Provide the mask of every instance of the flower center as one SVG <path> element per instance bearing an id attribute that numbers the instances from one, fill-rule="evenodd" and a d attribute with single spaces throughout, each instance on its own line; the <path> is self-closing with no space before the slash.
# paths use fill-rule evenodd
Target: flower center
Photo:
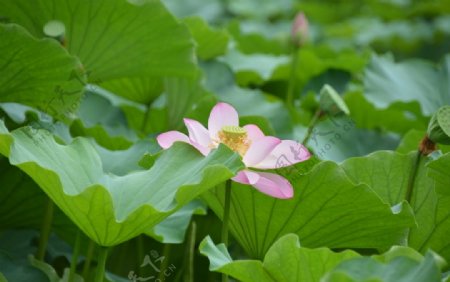
<path id="1" fill-rule="evenodd" d="M 248 140 L 247 132 L 244 128 L 237 126 L 224 126 L 218 134 L 220 142 L 226 145 L 234 151 L 238 152 L 242 157 L 246 152 L 250 145 L 250 140 Z"/>

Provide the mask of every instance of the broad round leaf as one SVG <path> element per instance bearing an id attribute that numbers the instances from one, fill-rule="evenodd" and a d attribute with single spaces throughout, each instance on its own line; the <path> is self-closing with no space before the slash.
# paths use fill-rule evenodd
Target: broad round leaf
<path id="1" fill-rule="evenodd" d="M 0 120 L 0 153 L 9 157 L 11 163 L 19 167 L 32 178 L 84 233 L 100 245 L 109 246 L 115 245 L 149 230 L 164 219 L 203 192 L 233 176 L 243 166 L 238 156 L 223 145 L 206 158 L 187 144 L 176 144 L 169 150 L 162 153 L 150 170 L 134 171 L 120 176 L 104 171 L 102 161 L 94 145 L 84 138 L 77 138 L 67 146 L 57 144 L 52 136 L 45 130 L 32 130 L 28 127 L 16 130 L 9 133 Z M 122 158 L 117 158 L 114 162 L 120 162 Z"/>
<path id="2" fill-rule="evenodd" d="M 57 117 L 63 118 L 73 112 L 71 107 L 80 100 L 83 90 L 84 76 L 80 75 L 78 80 L 72 78 L 73 74 L 81 72 L 81 65 L 77 59 L 73 57 L 56 41 L 49 39 L 43 39 L 39 40 L 33 37 L 23 28 L 14 24 L 0 24 L 0 102 L 12 102 L 25 104 L 32 107 L 38 108 Z"/>

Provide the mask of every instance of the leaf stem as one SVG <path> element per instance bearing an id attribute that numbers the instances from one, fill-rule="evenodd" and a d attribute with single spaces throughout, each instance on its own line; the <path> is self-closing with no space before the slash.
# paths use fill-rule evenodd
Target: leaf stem
<path id="1" fill-rule="evenodd" d="M 75 281 L 74 280 L 75 275 L 76 271 L 76 268 L 78 260 L 80 250 L 81 232 L 82 231 L 78 230 L 76 236 L 73 252 L 71 260 L 69 278 L 69 282 Z"/>
<path id="2" fill-rule="evenodd" d="M 164 244 L 163 251 L 163 255 L 164 259 L 161 264 L 161 271 L 158 278 L 160 281 L 164 281 L 165 278 L 164 271 L 168 266 L 169 260 L 170 260 L 171 244 Z"/>
<path id="3" fill-rule="evenodd" d="M 82 275 L 85 281 L 88 281 L 89 272 L 92 259 L 94 251 L 95 244 L 94 243 L 92 240 L 89 240 L 88 248 L 86 256 L 86 259 L 83 266 Z"/>
<path id="4" fill-rule="evenodd" d="M 138 259 L 139 261 L 143 261 L 145 256 L 144 251 L 144 239 L 142 234 L 138 236 L 137 239 L 136 244 L 137 242 L 137 251 Z M 144 274 L 144 270 L 143 268 L 139 268 L 138 270 L 138 274 L 141 276 L 145 275 Z"/>
<path id="5" fill-rule="evenodd" d="M 409 202 L 407 203 L 411 203 L 412 196 L 415 180 L 417 172 L 422 156 L 423 156 L 420 150 L 420 149 L 416 152 L 413 164 L 411 168 L 408 180 L 408 184 L 407 189 L 405 195 L 405 200 Z"/>
<path id="6" fill-rule="evenodd" d="M 308 126 L 307 132 L 301 144 L 306 145 L 317 122 L 322 114 L 322 112 L 320 108 L 318 108 L 315 113 L 312 119 L 311 120 L 310 124 Z"/>
<path id="7" fill-rule="evenodd" d="M 105 273 L 105 269 L 108 251 L 108 249 L 107 247 L 99 246 L 98 257 L 98 263 L 94 282 L 103 282 L 104 280 Z"/>
<path id="8" fill-rule="evenodd" d="M 291 67 L 288 85 L 288 89 L 286 97 L 286 102 L 288 106 L 293 108 L 294 106 L 294 94 L 295 90 L 296 74 L 297 67 L 299 59 L 298 52 L 298 48 L 294 47 L 293 48 L 291 56 Z"/>
<path id="9" fill-rule="evenodd" d="M 48 200 L 45 212 L 43 221 L 42 222 L 40 235 L 37 253 L 36 258 L 41 261 L 43 261 L 45 256 L 46 251 L 50 234 L 53 217 L 54 207 L 54 203 L 49 197 Z"/>
<path id="10" fill-rule="evenodd" d="M 222 239 L 222 243 L 226 246 L 228 246 L 228 226 L 230 213 L 231 199 L 231 181 L 230 179 L 226 181 L 225 188 L 224 209 L 223 218 L 222 233 L 221 235 Z M 229 277 L 225 274 L 223 274 L 222 277 L 222 282 L 227 282 Z"/>
<path id="11" fill-rule="evenodd" d="M 146 106 L 146 107 L 143 119 L 141 126 L 141 131 L 144 135 L 145 134 L 147 125 L 150 112 L 150 109 L 152 102 L 149 102 Z"/>
<path id="12" fill-rule="evenodd" d="M 185 273 L 184 281 L 190 282 L 194 282 L 194 255 L 196 236 L 196 225 L 195 221 L 192 221 L 191 224 L 187 245 L 186 255 L 187 259 L 187 265 Z"/>

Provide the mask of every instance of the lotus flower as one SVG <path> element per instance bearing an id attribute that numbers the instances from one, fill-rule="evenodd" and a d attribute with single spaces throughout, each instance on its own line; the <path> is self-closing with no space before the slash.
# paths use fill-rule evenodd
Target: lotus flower
<path id="1" fill-rule="evenodd" d="M 160 134 L 157 138 L 159 145 L 165 149 L 171 147 L 174 142 L 179 141 L 189 143 L 204 155 L 208 155 L 210 151 L 216 148 L 222 143 L 241 155 L 243 163 L 245 164 L 246 168 L 238 173 L 232 180 L 239 183 L 251 185 L 261 192 L 276 198 L 289 198 L 293 197 L 293 190 L 292 186 L 287 179 L 277 174 L 251 170 L 255 168 L 259 170 L 279 168 L 297 163 L 308 159 L 311 155 L 304 146 L 292 140 L 281 140 L 275 137 L 269 136 L 265 136 L 258 126 L 251 124 L 239 127 L 239 119 L 237 111 L 230 105 L 225 103 L 218 103 L 212 110 L 209 117 L 207 130 L 200 122 L 194 120 L 185 118 L 184 122 L 189 132 L 189 136 L 177 131 L 171 131 Z"/>

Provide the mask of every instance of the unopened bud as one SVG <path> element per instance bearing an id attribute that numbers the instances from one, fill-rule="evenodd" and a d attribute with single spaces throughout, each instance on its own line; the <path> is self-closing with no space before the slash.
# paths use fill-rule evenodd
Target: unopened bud
<path id="1" fill-rule="evenodd" d="M 322 88 L 320 92 L 320 96 L 319 101 L 321 110 L 324 112 L 333 116 L 338 114 L 343 113 L 347 115 L 351 114 L 346 104 L 339 94 L 338 94 L 334 88 L 327 84 L 325 84 Z"/>
<path id="2" fill-rule="evenodd" d="M 308 38 L 308 32 L 309 26 L 308 21 L 304 13 L 300 12 L 296 15 L 296 16 L 293 23 L 291 33 L 291 38 L 293 43 L 296 47 L 300 47 L 304 45 Z"/>
<path id="3" fill-rule="evenodd" d="M 429 123 L 427 131 L 427 135 L 429 139 L 435 143 L 445 144 L 446 145 L 450 145 L 450 105 L 440 107 L 437 112 L 433 115 Z"/>
<path id="4" fill-rule="evenodd" d="M 44 26 L 43 31 L 46 36 L 53 38 L 57 40 L 61 43 L 61 45 L 65 46 L 65 25 L 61 21 L 55 20 L 54 20 L 47 22 Z"/>

